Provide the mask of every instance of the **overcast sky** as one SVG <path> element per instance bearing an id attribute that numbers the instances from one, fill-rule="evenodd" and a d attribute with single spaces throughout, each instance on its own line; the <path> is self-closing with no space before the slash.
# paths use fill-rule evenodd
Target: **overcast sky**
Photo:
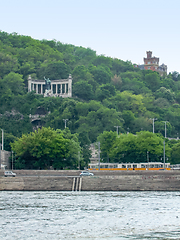
<path id="1" fill-rule="evenodd" d="M 71 44 L 78 46 L 88 47 L 96 51 L 97 54 L 118 58 L 125 61 L 128 60 L 133 63 L 142 64 L 147 51 L 151 50 L 155 56 L 160 58 L 160 64 L 165 63 L 168 67 L 168 73 L 174 71 L 180 72 L 180 62 L 179 58 L 180 54 L 180 0 L 153 0 L 149 1 L 141 0 L 50 0 L 33 0 L 29 1 L 21 0 L 0 0 L 0 30 L 10 33 L 15 32 L 21 35 L 26 35 L 39 40 L 45 39 L 50 40 L 54 39 L 63 43 Z"/>

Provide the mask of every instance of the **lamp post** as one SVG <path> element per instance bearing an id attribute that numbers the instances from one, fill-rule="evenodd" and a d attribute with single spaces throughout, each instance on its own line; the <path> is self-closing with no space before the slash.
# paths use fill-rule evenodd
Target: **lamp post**
<path id="1" fill-rule="evenodd" d="M 165 169 L 165 139 L 163 143 L 164 145 L 164 171 Z"/>
<path id="2" fill-rule="evenodd" d="M 1 149 L 3 152 L 4 148 L 4 133 L 3 129 L 1 129 L 2 133 L 2 144 Z"/>
<path id="3" fill-rule="evenodd" d="M 149 170 L 149 151 L 147 151 L 147 167 L 148 165 L 147 169 Z"/>
<path id="4" fill-rule="evenodd" d="M 118 128 L 122 127 L 120 126 L 114 126 L 117 130 L 117 136 L 118 134 Z"/>
<path id="5" fill-rule="evenodd" d="M 169 121 L 163 121 L 165 124 L 165 139 L 166 137 L 166 123 Z"/>
<path id="6" fill-rule="evenodd" d="M 78 151 L 78 167 L 80 171 L 80 151 Z"/>
<path id="7" fill-rule="evenodd" d="M 63 120 L 65 123 L 65 129 L 66 127 L 66 121 L 67 123 L 68 119 L 63 119 Z"/>
<path id="8" fill-rule="evenodd" d="M 13 150 L 12 152 L 12 172 L 13 170 Z"/>
<path id="9" fill-rule="evenodd" d="M 164 142 L 163 141 L 164 145 L 164 171 L 166 169 L 165 166 L 165 139 Z M 166 139 L 166 122 L 169 122 L 167 121 L 163 121 L 165 124 L 165 137 Z"/>
<path id="10" fill-rule="evenodd" d="M 98 165 L 100 171 L 100 142 L 98 142 Z"/>
<path id="11" fill-rule="evenodd" d="M 150 118 L 150 120 L 153 120 L 153 134 L 154 132 L 154 121 L 158 119 L 156 118 Z"/>

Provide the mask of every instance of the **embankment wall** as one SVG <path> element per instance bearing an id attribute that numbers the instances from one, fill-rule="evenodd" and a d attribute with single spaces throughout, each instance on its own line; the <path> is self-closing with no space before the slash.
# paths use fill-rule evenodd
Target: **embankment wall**
<path id="1" fill-rule="evenodd" d="M 33 191 L 72 191 L 73 186 L 75 179 L 78 179 L 77 183 L 79 185 L 73 189 L 84 191 L 180 191 L 180 171 L 108 171 L 95 171 L 93 176 L 87 177 L 83 177 L 81 182 L 79 176 L 80 171 L 35 171 L 19 170 L 17 171 L 13 171 L 17 173 L 17 176 L 12 178 L 3 176 L 3 172 L 0 172 L 0 190 Z"/>

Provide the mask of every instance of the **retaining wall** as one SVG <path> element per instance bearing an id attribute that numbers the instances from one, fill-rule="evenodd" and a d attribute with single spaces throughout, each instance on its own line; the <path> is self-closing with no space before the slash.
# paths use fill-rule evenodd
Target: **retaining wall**
<path id="1" fill-rule="evenodd" d="M 74 183 L 80 184 L 78 186 L 74 186 L 74 190 L 89 191 L 180 191 L 180 171 L 114 171 L 95 171 L 94 176 L 86 177 L 82 177 L 82 181 L 79 181 L 79 171 L 34 171 L 21 170 L 15 171 L 18 175 L 15 177 L 4 177 L 2 170 L 0 173 L 0 190 L 33 191 L 72 191 Z M 78 178 L 77 182 L 74 180 Z"/>

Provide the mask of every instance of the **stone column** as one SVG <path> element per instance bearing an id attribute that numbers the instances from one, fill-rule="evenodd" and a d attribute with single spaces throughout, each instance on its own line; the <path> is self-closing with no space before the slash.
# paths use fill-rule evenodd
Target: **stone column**
<path id="1" fill-rule="evenodd" d="M 28 80 L 28 92 L 32 91 L 31 86 L 32 81 L 31 80 L 31 75 L 29 75 Z"/>
<path id="2" fill-rule="evenodd" d="M 65 95 L 66 93 L 66 82 L 65 84 Z"/>
<path id="3" fill-rule="evenodd" d="M 31 81 L 28 80 L 28 92 L 31 92 Z"/>
<path id="4" fill-rule="evenodd" d="M 72 78 L 70 73 L 68 80 L 69 80 L 68 83 L 69 81 L 68 86 L 68 96 L 71 97 L 72 97 Z"/>
<path id="5" fill-rule="evenodd" d="M 60 84 L 60 94 L 62 94 L 62 84 Z"/>
<path id="6" fill-rule="evenodd" d="M 38 84 L 36 84 L 36 94 L 38 94 Z"/>

